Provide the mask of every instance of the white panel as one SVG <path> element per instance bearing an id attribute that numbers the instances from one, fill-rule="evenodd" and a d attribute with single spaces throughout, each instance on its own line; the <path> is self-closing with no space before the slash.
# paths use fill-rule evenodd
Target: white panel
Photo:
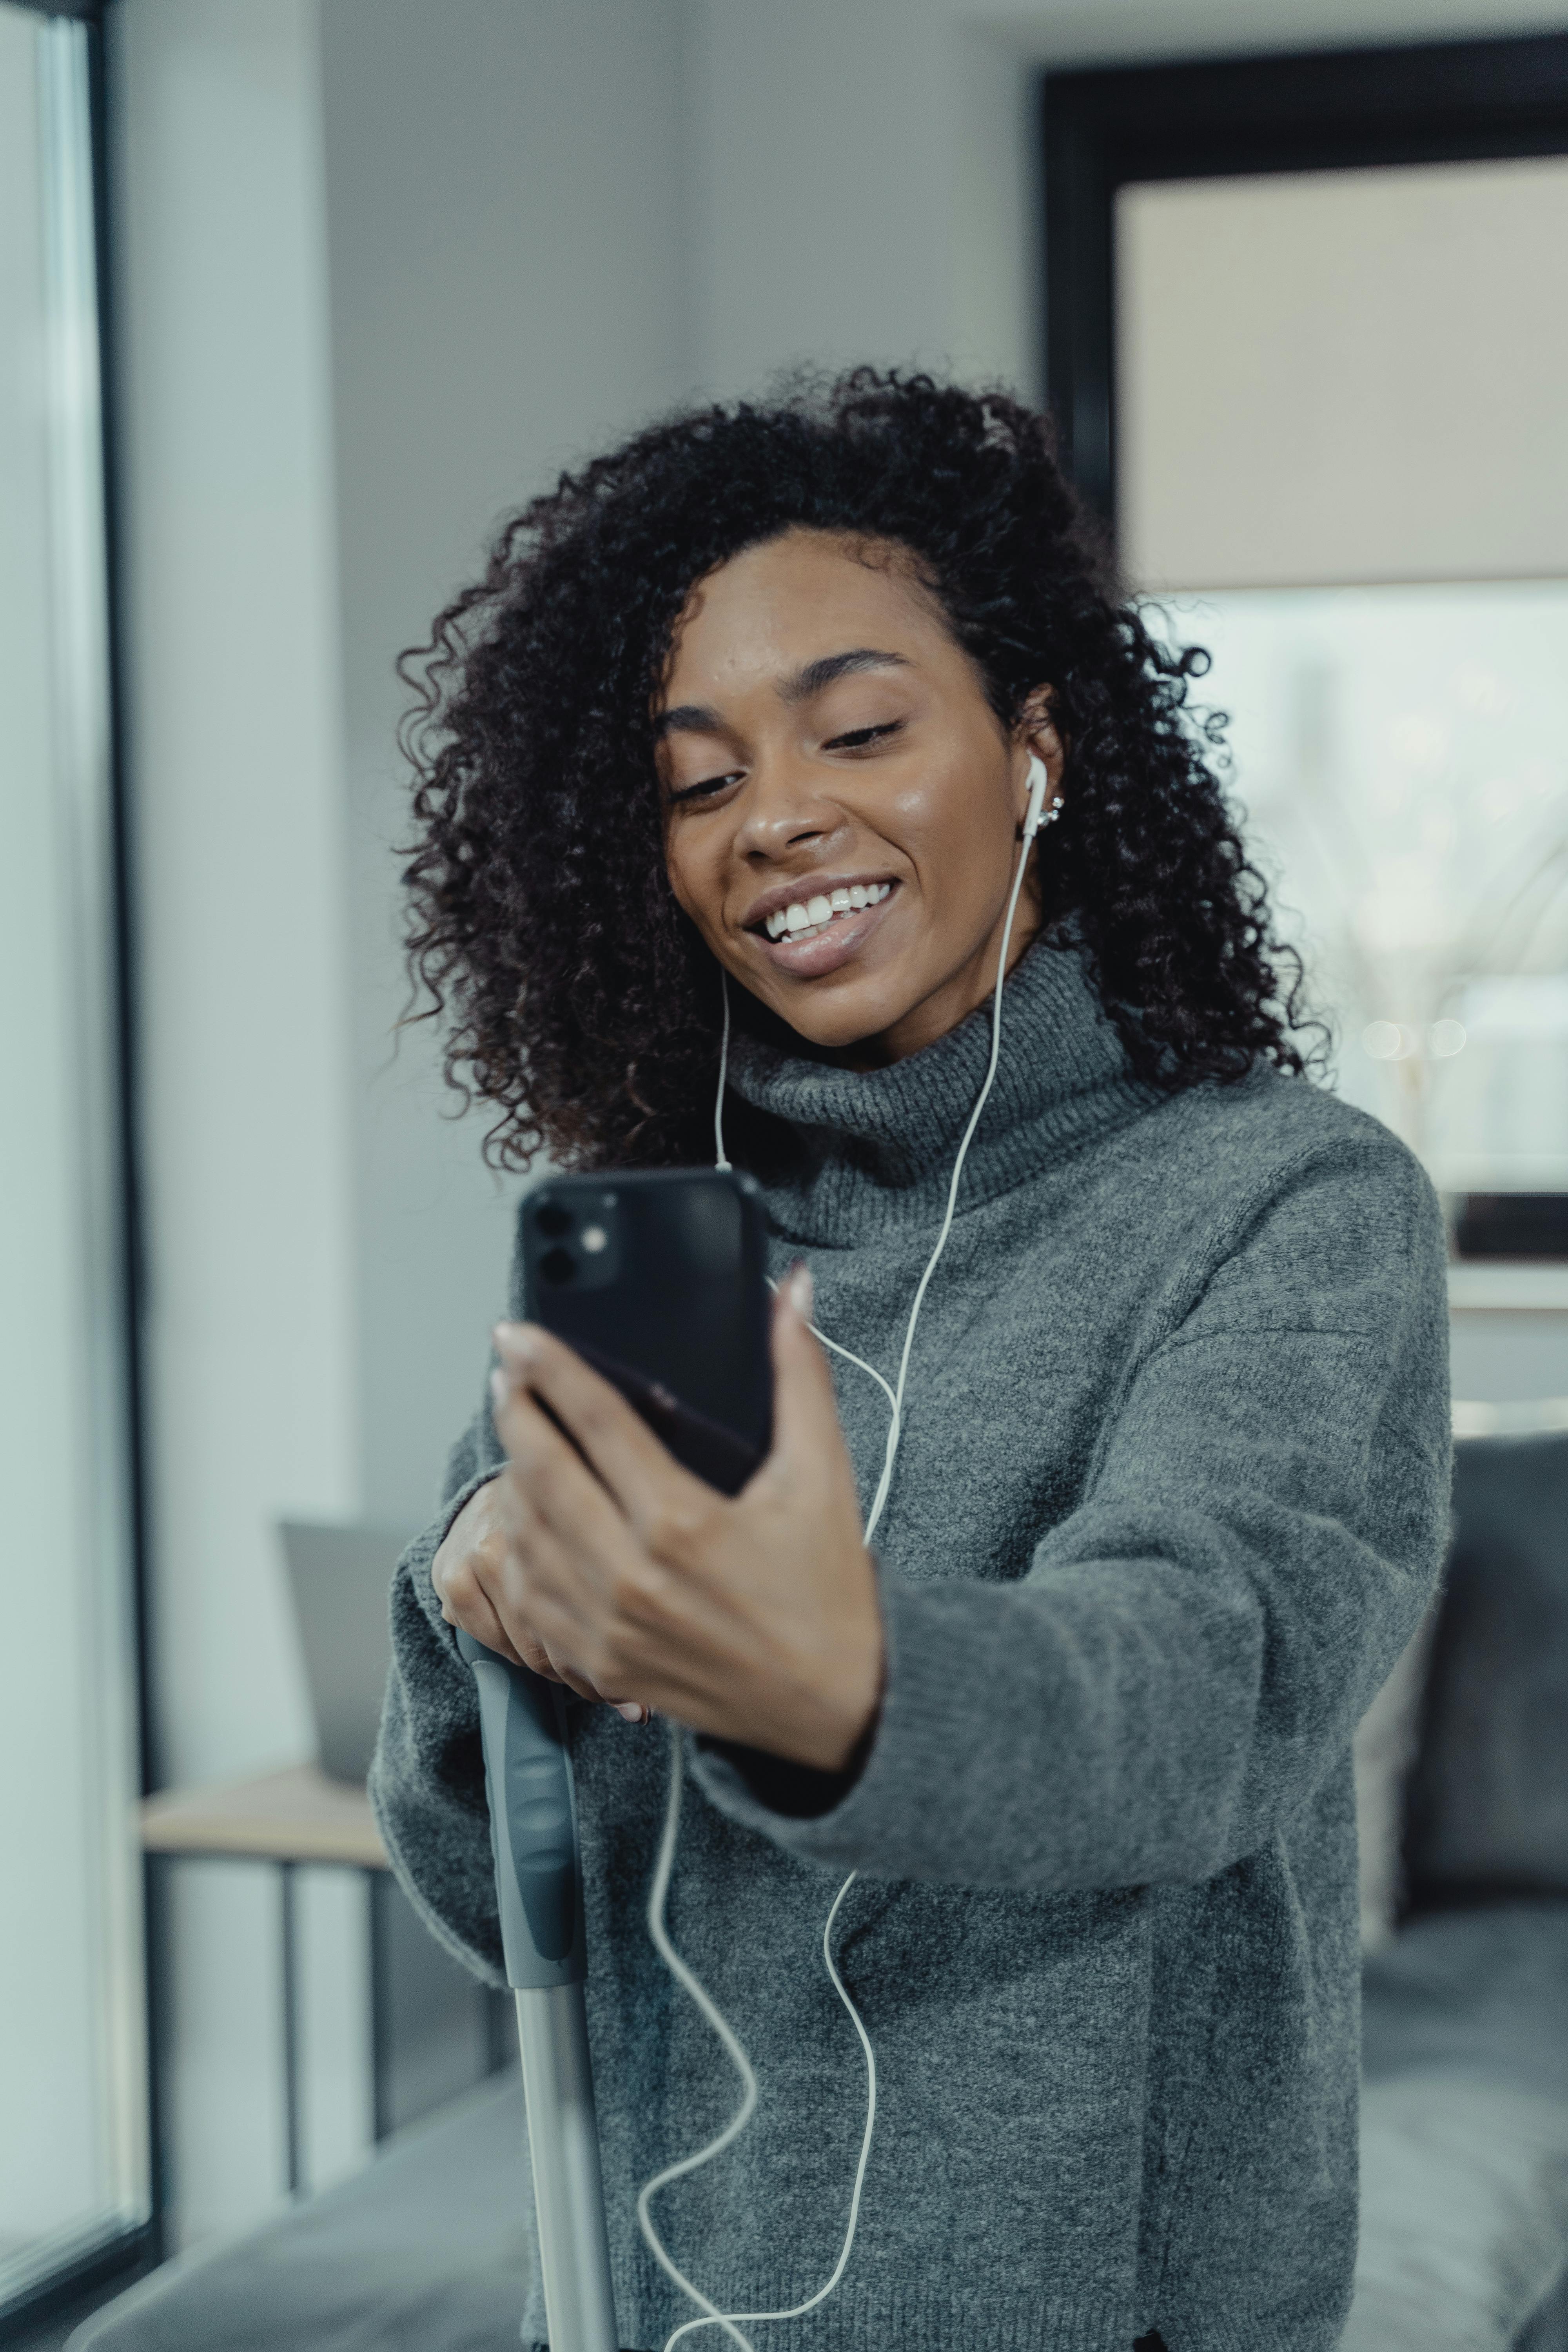
<path id="1" fill-rule="evenodd" d="M 122 234 L 129 653 L 140 897 L 158 1660 L 166 1777 L 184 1781 L 256 1769 L 309 1751 L 308 1714 L 273 1524 L 277 1516 L 326 1517 L 356 1509 L 349 1196 L 342 821 L 316 23 L 312 0 L 142 0 L 124 18 Z"/>
<path id="2" fill-rule="evenodd" d="M 133 0 L 110 16 L 120 129 L 119 298 L 132 772 L 138 871 L 156 1675 L 162 1770 L 171 1783 L 235 1777 L 309 1753 L 313 1738 L 274 1520 L 357 1511 L 343 807 L 316 0 Z M 268 1874 L 184 1864 L 171 1906 L 174 1990 L 168 2105 L 175 2242 L 245 2223 L 281 2191 L 277 1892 Z M 345 2128 L 357 2130 L 363 2091 L 353 2092 Z M 349 1937 L 340 1965 L 359 1963 L 363 1939 Z"/>
<path id="3" fill-rule="evenodd" d="M 1118 439 L 1124 554 L 1132 576 L 1147 584 L 1250 584 L 1528 576 L 1568 571 L 1568 158 L 1287 175 L 1131 187 L 1118 198 Z"/>

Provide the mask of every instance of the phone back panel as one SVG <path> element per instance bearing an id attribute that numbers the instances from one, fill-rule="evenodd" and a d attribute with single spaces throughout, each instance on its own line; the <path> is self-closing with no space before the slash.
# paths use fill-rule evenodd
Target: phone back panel
<path id="1" fill-rule="evenodd" d="M 613 1379 L 679 1459 L 725 1491 L 735 1491 L 769 1446 L 772 1412 L 764 1209 L 754 1180 L 731 1170 L 673 1170 L 551 1178 L 525 1196 L 520 1213 L 525 1310 Z"/>

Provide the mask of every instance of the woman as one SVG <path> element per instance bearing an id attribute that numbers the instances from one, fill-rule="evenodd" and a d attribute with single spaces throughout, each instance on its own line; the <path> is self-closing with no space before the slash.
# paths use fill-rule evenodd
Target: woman
<path id="1" fill-rule="evenodd" d="M 691 2315 L 637 2237 L 637 2185 L 718 2128 L 735 2089 L 705 2025 L 658 1966 L 642 1919 L 668 1760 L 647 1711 L 685 1726 L 693 1778 L 670 1899 L 670 1931 L 757 2062 L 760 2112 L 736 2146 L 658 2200 L 674 2257 L 722 2311 L 777 2311 L 812 2297 L 839 2253 L 864 2119 L 857 2044 L 819 1961 L 825 1911 L 849 1870 L 834 1948 L 879 2066 L 880 2105 L 851 2263 L 794 2338 L 851 2348 L 1327 2352 L 1345 2316 L 1354 2248 L 1358 1954 L 1350 1737 L 1432 1590 L 1446 1517 L 1448 1461 L 1442 1234 L 1429 1185 L 1390 1135 L 1310 1083 L 1291 1039 L 1261 900 L 1184 702 L 1198 657 L 1163 653 L 1109 586 L 1037 420 L 1009 401 L 860 372 L 825 393 L 675 418 L 563 482 L 503 532 L 487 574 L 438 623 L 423 704 L 413 953 L 453 1024 L 448 1066 L 497 1108 L 502 1156 L 615 1168 L 710 1159 L 723 990 L 734 1010 L 723 1135 L 765 1186 L 778 1277 L 774 1451 L 733 1503 L 689 1480 L 587 1368 L 537 1331 L 504 1328 L 496 1397 L 454 1454 L 443 1515 L 398 1572 L 395 1666 L 374 1791 L 392 1855 L 435 1931 L 494 1982 L 500 1954 L 473 1694 L 453 1625 L 570 1685 L 587 1879 L 591 2025 L 623 2337 L 647 2352 Z M 987 1013 L 1021 855 L 998 1066 L 913 1339 L 896 1466 L 870 1554 L 861 1527 L 885 1459 L 887 1397 L 863 1369 L 821 1353 L 805 1321 L 892 1379 L 992 1044 Z M 1036 760 L 1060 821 L 1019 841 Z"/>

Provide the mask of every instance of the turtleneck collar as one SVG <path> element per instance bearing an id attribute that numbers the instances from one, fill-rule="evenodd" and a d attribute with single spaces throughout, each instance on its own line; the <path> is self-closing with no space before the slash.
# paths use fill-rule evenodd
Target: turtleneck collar
<path id="1" fill-rule="evenodd" d="M 861 1074 L 794 1055 L 743 1033 L 731 1042 L 729 1084 L 747 1104 L 788 1124 L 795 1147 L 784 1171 L 768 1177 L 768 1200 L 777 1227 L 791 1240 L 844 1246 L 898 1222 L 939 1216 L 963 1129 L 984 1081 L 992 1040 L 990 999 L 945 1036 L 890 1066 Z M 998 1072 L 964 1165 L 959 1212 L 1005 1192 L 1101 1132 L 1140 1114 L 1159 1097 L 1155 1090 L 1131 1078 L 1123 1049 L 1075 950 L 1035 944 L 1005 983 Z"/>

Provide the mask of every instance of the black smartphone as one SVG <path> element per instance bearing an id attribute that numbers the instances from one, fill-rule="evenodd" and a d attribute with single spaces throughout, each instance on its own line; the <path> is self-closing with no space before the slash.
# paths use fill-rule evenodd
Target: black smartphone
<path id="1" fill-rule="evenodd" d="M 764 1212 L 760 1186 L 739 1171 L 700 1169 L 550 1178 L 526 1195 L 520 1209 L 524 1313 L 563 1339 L 618 1389 L 682 1465 L 725 1494 L 738 1493 L 766 1454 L 771 1440 L 772 1391 Z"/>

